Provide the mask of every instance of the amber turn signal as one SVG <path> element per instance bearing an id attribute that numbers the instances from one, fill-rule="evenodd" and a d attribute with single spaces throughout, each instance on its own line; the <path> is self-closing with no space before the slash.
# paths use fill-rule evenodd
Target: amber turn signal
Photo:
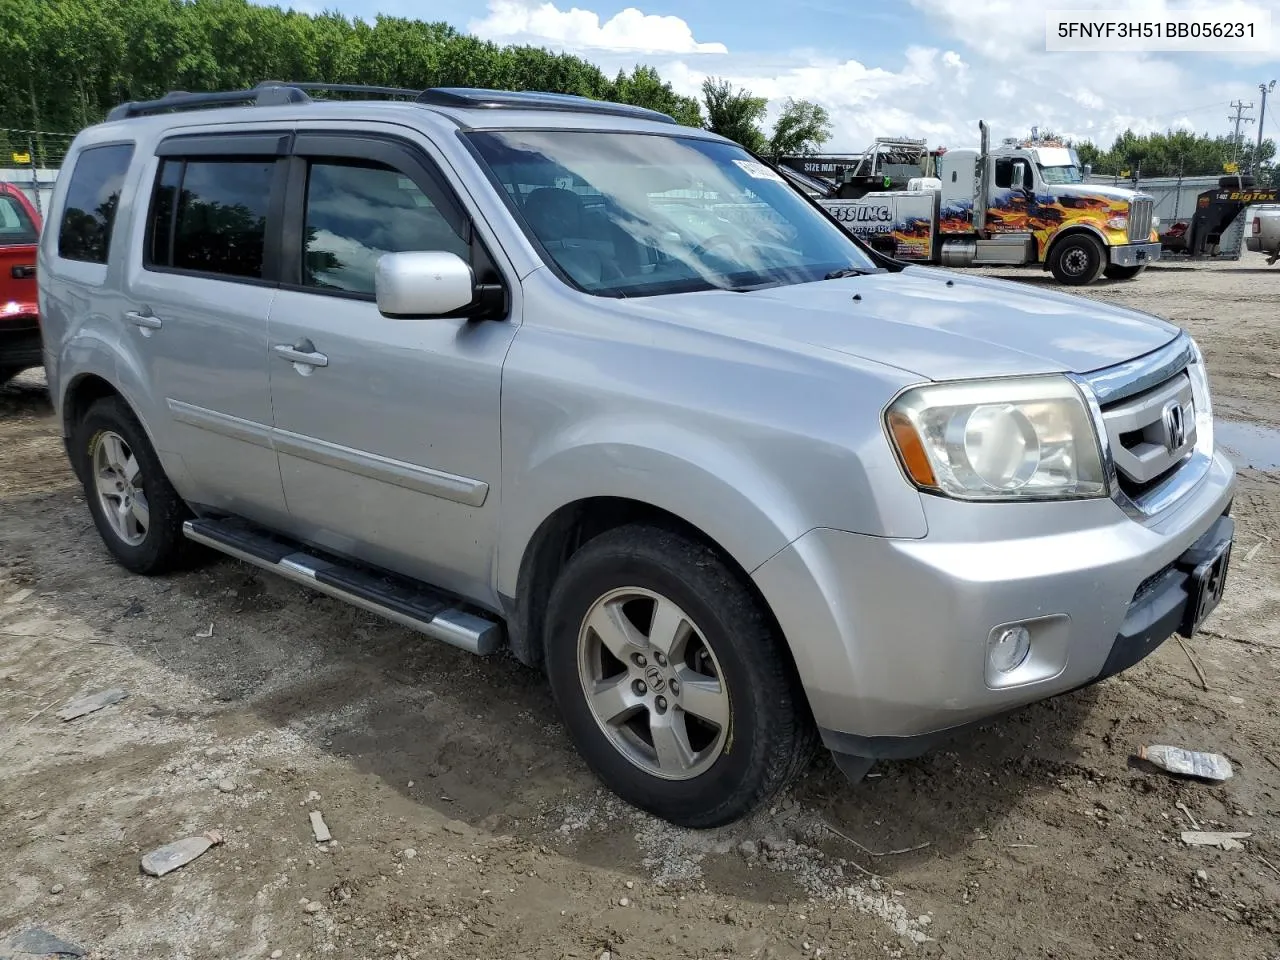
<path id="1" fill-rule="evenodd" d="M 887 417 L 888 425 L 901 462 L 908 475 L 917 486 L 929 488 L 937 488 L 937 482 L 931 465 L 922 442 L 911 420 L 906 414 L 899 411 L 893 411 Z"/>

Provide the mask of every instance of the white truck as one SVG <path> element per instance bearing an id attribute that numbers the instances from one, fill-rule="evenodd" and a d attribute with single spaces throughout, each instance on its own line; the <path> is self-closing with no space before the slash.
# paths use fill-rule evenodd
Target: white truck
<path id="1" fill-rule="evenodd" d="M 844 227 L 882 252 L 901 260 L 957 266 L 1044 264 L 1060 283 L 1075 286 L 1089 284 L 1104 275 L 1111 279 L 1132 279 L 1161 255 L 1152 198 L 1133 190 L 1086 183 L 1075 149 L 1057 142 L 1008 140 L 991 150 L 986 123 L 980 123 L 981 145 L 977 148 L 928 151 L 921 141 L 879 139 L 836 197 L 820 202 Z M 919 174 L 905 179 L 907 189 L 874 189 L 875 184 L 895 185 L 902 182 L 905 169 Z M 913 170 L 910 162 L 913 144 L 919 147 Z"/>
<path id="2" fill-rule="evenodd" d="M 1248 229 L 1246 244 L 1248 250 L 1268 254 L 1268 264 L 1274 264 L 1280 260 L 1280 204 L 1255 207 L 1249 212 Z"/>

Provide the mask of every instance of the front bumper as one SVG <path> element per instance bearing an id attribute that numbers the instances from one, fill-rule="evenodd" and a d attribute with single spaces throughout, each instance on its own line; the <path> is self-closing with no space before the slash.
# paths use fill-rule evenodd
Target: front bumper
<path id="1" fill-rule="evenodd" d="M 1226 513 L 1234 490 L 1234 471 L 1219 455 L 1199 484 L 1168 511 L 1142 524 L 1130 518 L 1111 500 L 1014 504 L 974 504 L 924 496 L 930 534 L 919 541 L 876 538 L 825 529 L 810 531 L 752 574 L 787 637 L 813 712 L 828 747 L 839 753 L 883 757 L 914 756 L 957 728 L 1094 682 L 1142 659 L 1177 629 L 1186 600 L 1176 563 Z M 1022 668 L 992 683 L 987 666 L 987 641 L 994 627 L 1015 622 L 1030 624 L 1033 651 Z"/>
<path id="2" fill-rule="evenodd" d="M 1160 259 L 1162 248 L 1162 244 L 1158 242 L 1115 245 L 1110 247 L 1110 264 L 1124 266 L 1138 266 L 1154 262 Z"/>

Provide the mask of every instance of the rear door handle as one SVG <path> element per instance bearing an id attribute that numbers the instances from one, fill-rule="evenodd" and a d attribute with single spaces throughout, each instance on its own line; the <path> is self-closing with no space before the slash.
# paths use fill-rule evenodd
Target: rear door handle
<path id="1" fill-rule="evenodd" d="M 311 367 L 326 367 L 328 363 L 327 356 L 316 351 L 310 340 L 305 339 L 295 344 L 277 344 L 272 347 L 275 354 L 286 361 Z"/>
<path id="2" fill-rule="evenodd" d="M 144 336 L 151 336 L 151 331 L 156 330 L 161 328 L 163 324 L 160 318 L 150 315 L 140 313 L 136 311 L 127 311 L 124 315 L 129 322 L 140 328 Z"/>

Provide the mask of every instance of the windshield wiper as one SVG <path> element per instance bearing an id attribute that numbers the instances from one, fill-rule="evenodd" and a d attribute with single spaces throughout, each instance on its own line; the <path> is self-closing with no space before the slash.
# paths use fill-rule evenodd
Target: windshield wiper
<path id="1" fill-rule="evenodd" d="M 824 276 L 823 280 L 832 280 L 850 277 L 868 275 L 871 271 L 853 267 L 848 267 L 831 271 Z"/>

